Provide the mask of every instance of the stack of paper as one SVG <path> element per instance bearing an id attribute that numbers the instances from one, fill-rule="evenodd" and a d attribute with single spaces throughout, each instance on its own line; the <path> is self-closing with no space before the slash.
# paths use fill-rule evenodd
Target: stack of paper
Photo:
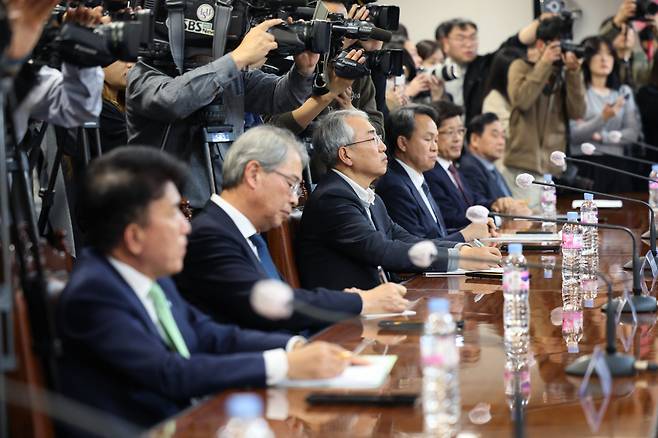
<path id="1" fill-rule="evenodd" d="M 334 378 L 329 379 L 309 380 L 284 380 L 277 385 L 281 387 L 298 388 L 334 388 L 357 389 L 374 389 L 379 387 L 384 383 L 397 359 L 397 355 L 360 355 L 359 357 L 368 361 L 369 365 L 354 365 L 350 366 L 340 375 Z"/>
<path id="2" fill-rule="evenodd" d="M 482 270 L 468 270 L 458 269 L 453 271 L 441 272 L 425 272 L 424 275 L 426 277 L 434 277 L 457 276 L 461 276 L 472 273 L 479 273 L 499 275 L 503 275 L 503 268 L 502 267 L 498 268 L 494 268 Z"/>

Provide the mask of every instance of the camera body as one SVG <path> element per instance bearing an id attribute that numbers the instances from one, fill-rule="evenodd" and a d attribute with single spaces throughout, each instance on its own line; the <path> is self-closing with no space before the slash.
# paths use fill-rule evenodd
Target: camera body
<path id="1" fill-rule="evenodd" d="M 390 31 L 398 31 L 400 11 L 398 6 L 382 5 L 376 3 L 377 0 L 349 0 L 344 2 L 346 7 L 348 10 L 354 5 L 365 6 L 369 12 L 369 15 L 367 21 L 371 22 L 376 27 Z"/>
<path id="2" fill-rule="evenodd" d="M 651 21 L 658 11 L 658 5 L 652 0 L 636 0 L 636 11 L 635 16 L 630 20 L 641 21 Z"/>
<path id="3" fill-rule="evenodd" d="M 450 63 L 445 62 L 440 64 L 435 65 L 429 68 L 424 68 L 422 67 L 417 70 L 420 72 L 426 72 L 437 77 L 439 79 L 445 82 L 451 81 L 457 79 L 461 76 L 461 71 L 458 65 Z"/>
<path id="4" fill-rule="evenodd" d="M 581 45 L 579 45 L 570 40 L 564 39 L 560 41 L 560 45 L 562 52 L 566 53 L 567 52 L 572 52 L 579 59 L 584 57 L 586 49 Z"/>

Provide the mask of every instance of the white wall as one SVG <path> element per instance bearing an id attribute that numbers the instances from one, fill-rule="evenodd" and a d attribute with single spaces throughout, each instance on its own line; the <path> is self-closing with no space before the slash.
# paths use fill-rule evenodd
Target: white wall
<path id="1" fill-rule="evenodd" d="M 477 24 L 479 28 L 480 53 L 484 53 L 494 50 L 508 37 L 529 23 L 533 17 L 533 0 L 528 0 L 379 0 L 384 4 L 394 4 L 400 6 L 401 12 L 401 22 L 407 27 L 411 39 L 416 42 L 422 39 L 434 39 L 434 32 L 437 25 L 441 22 L 450 18 L 461 17 L 469 18 Z M 606 17 L 614 14 L 621 0 L 567 0 L 571 7 L 582 9 L 583 15 L 574 27 L 575 40 L 579 41 L 585 36 L 596 33 L 600 22 Z"/>

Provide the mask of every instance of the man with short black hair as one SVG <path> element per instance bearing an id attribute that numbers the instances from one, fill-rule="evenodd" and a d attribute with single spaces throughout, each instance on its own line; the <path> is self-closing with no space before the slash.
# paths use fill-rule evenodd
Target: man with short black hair
<path id="1" fill-rule="evenodd" d="M 63 356 L 59 365 L 61 390 L 65 395 L 143 427 L 149 426 L 186 408 L 192 399 L 232 387 L 263 386 L 276 383 L 286 378 L 325 378 L 337 375 L 346 367 L 349 354 L 339 347 L 325 343 L 304 344 L 304 338 L 244 330 L 234 326 L 217 324 L 181 298 L 169 276 L 182 269 L 190 225 L 179 209 L 180 189 L 186 176 L 186 169 L 172 158 L 154 148 L 132 147 L 117 149 L 93 162 L 89 167 L 82 189 L 81 201 L 82 223 L 92 247 L 79 256 L 67 286 L 58 301 L 57 326 L 63 345 Z M 106 435 L 125 436 L 120 430 L 109 430 Z"/>
<path id="2" fill-rule="evenodd" d="M 424 105 L 407 105 L 391 112 L 387 125 L 388 152 L 390 156 L 388 170 L 377 182 L 377 192 L 382 198 L 392 219 L 410 233 L 420 237 L 441 239 L 458 242 L 470 241 L 490 236 L 489 227 L 485 224 L 471 224 L 460 231 L 447 228 L 439 206 L 431 195 L 423 173 L 435 167 L 437 156 L 437 147 L 436 142 L 438 134 L 435 122 L 436 113 L 431 107 Z M 496 228 L 491 220 L 491 228 Z"/>

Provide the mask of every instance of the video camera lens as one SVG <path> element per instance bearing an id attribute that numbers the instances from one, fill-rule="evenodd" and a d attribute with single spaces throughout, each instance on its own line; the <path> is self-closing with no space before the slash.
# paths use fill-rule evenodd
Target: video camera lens
<path id="1" fill-rule="evenodd" d="M 329 51 L 331 47 L 331 23 L 323 20 L 314 20 L 309 22 L 298 22 L 290 24 L 281 24 L 270 29 L 269 32 L 274 36 L 278 46 L 271 54 L 281 56 L 290 56 L 298 54 L 306 50 L 315 53 L 324 53 Z"/>
<path id="2" fill-rule="evenodd" d="M 399 22 L 400 10 L 398 6 L 393 6 L 373 4 L 369 4 L 365 6 L 369 12 L 368 21 L 372 22 L 376 27 L 391 31 L 397 31 L 399 26 Z"/>
<path id="3" fill-rule="evenodd" d="M 380 72 L 387 77 L 399 76 L 403 74 L 403 49 L 383 49 L 385 50 L 380 50 L 368 52 L 365 54 L 366 58 L 366 66 L 372 71 Z"/>
<path id="4" fill-rule="evenodd" d="M 568 40 L 560 40 L 560 47 L 563 53 L 572 52 L 579 59 L 584 57 L 586 50 L 584 46 L 580 45 Z"/>

